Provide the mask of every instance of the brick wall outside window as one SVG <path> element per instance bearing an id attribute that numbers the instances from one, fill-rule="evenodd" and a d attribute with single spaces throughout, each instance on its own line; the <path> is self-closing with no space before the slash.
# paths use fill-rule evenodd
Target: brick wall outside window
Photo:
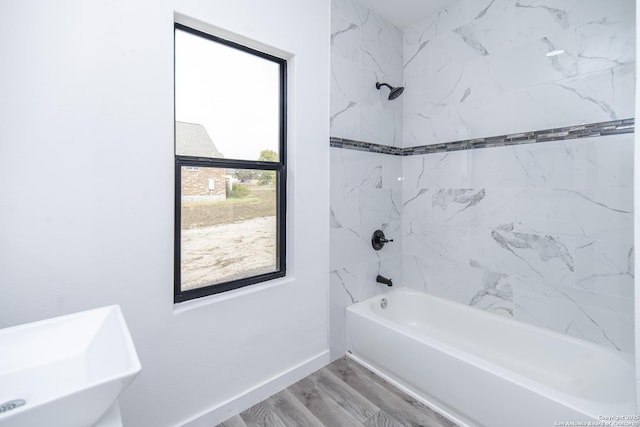
<path id="1" fill-rule="evenodd" d="M 225 178 L 226 170 L 218 168 L 190 167 L 185 167 L 182 171 L 182 183 L 181 194 L 190 198 L 194 196 L 217 196 L 216 199 L 226 198 L 226 183 Z M 213 180 L 213 189 L 210 189 L 210 180 Z"/>

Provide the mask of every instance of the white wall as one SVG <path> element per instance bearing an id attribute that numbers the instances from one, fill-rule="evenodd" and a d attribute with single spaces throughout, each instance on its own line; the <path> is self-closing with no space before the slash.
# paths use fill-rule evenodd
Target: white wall
<path id="1" fill-rule="evenodd" d="M 327 362 L 328 282 L 329 124 L 329 2 L 320 0 L 300 2 L 293 0 L 150 1 L 120 2 L 68 0 L 56 1 L 4 2 L 0 19 L 0 51 L 3 57 L 0 112 L 0 323 L 3 327 L 113 303 L 122 305 L 144 369 L 121 400 L 124 422 L 131 426 L 171 426 L 214 410 L 199 421 L 212 425 Z M 269 51 L 287 53 L 290 58 L 289 135 L 288 277 L 271 286 L 258 286 L 188 304 L 176 312 L 173 301 L 173 34 L 174 11 L 237 35 L 240 41 L 257 40 Z M 254 392 L 235 400 L 253 388 Z"/>

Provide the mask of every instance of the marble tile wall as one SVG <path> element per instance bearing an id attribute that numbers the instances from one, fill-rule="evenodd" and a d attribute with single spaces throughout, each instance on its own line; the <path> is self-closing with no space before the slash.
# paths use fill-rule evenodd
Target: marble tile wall
<path id="1" fill-rule="evenodd" d="M 331 105 L 330 116 L 331 136 L 372 143 L 399 147 L 402 143 L 402 98 L 391 101 L 387 100 L 389 90 L 385 87 L 378 91 L 375 86 L 376 81 L 385 82 L 393 86 L 401 86 L 403 79 L 402 59 L 403 51 L 403 36 L 401 30 L 379 16 L 356 0 L 332 0 L 331 59 Z"/>
<path id="2" fill-rule="evenodd" d="M 404 30 L 404 80 L 406 89 L 403 95 L 403 146 L 407 147 L 634 117 L 635 53 L 635 2 L 631 0 L 545 0 L 458 0 L 436 14 Z M 547 58 L 546 52 L 564 48 L 565 54 Z"/>
<path id="3" fill-rule="evenodd" d="M 330 339 L 332 360 L 341 357 L 346 352 L 345 310 L 348 305 L 385 291 L 387 286 L 375 283 L 377 274 L 392 279 L 395 284 L 402 284 L 402 250 L 403 244 L 401 218 L 402 204 L 401 157 L 383 154 L 337 148 L 331 148 L 330 233 Z M 383 230 L 387 238 L 395 240 L 376 252 L 371 245 L 372 233 L 378 229 Z"/>
<path id="4" fill-rule="evenodd" d="M 627 352 L 633 352 L 633 306 L 634 284 L 633 261 L 633 133 L 591 138 L 403 157 L 403 279 L 405 285 L 489 311 Z"/>
<path id="5" fill-rule="evenodd" d="M 401 182 L 401 157 L 378 153 L 331 148 L 330 233 L 330 343 L 332 360 L 341 357 L 346 350 L 345 315 L 346 306 L 384 291 L 386 286 L 377 284 L 375 279 L 378 274 L 391 278 L 397 284 L 402 283 Z M 395 86 L 402 83 L 402 66 L 403 38 L 402 31 L 355 0 L 332 0 L 331 61 L 331 137 L 399 147 L 402 142 L 402 99 L 388 101 L 388 88 L 377 90 L 374 83 L 381 81 Z M 373 231 L 381 228 L 394 241 L 379 251 L 373 250 L 370 242 Z"/>
<path id="6" fill-rule="evenodd" d="M 633 352 L 633 134 L 403 157 L 403 276 L 405 285 L 627 352 Z M 450 7 L 404 30 L 404 73 L 403 148 L 634 117 L 635 64 L 635 1 L 520 0 L 456 0 Z M 547 51 L 564 48 L 562 56 L 546 57 Z"/>

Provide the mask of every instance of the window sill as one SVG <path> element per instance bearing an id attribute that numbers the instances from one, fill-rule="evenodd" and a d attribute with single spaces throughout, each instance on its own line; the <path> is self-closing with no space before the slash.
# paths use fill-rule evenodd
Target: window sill
<path id="1" fill-rule="evenodd" d="M 225 292 L 191 300 L 179 303 L 174 303 L 173 314 L 178 315 L 182 313 L 192 311 L 229 300 L 246 296 L 255 293 L 264 291 L 272 288 L 290 284 L 296 281 L 294 277 L 287 276 L 284 277 L 248 286 Z"/>

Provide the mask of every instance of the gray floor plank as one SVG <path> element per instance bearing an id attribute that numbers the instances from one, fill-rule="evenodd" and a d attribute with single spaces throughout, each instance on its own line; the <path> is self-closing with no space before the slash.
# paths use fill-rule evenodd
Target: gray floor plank
<path id="1" fill-rule="evenodd" d="M 406 427 L 401 421 L 397 420 L 383 411 L 380 411 L 368 419 L 365 423 L 365 427 Z"/>
<path id="2" fill-rule="evenodd" d="M 322 423 L 297 399 L 292 394 L 288 389 L 286 389 L 267 399 L 267 402 L 272 406 L 274 411 L 278 416 L 287 426 L 324 427 Z"/>
<path id="3" fill-rule="evenodd" d="M 327 369 L 324 368 L 309 376 L 327 396 L 328 395 L 355 418 L 361 422 L 365 421 L 380 410 L 377 406 L 368 400 L 359 393 L 336 376 Z"/>
<path id="4" fill-rule="evenodd" d="M 244 422 L 240 416 L 241 415 L 237 415 L 233 417 L 220 424 L 219 427 L 248 427 L 246 423 Z"/>
<path id="5" fill-rule="evenodd" d="M 386 387 L 390 391 L 400 398 L 420 411 L 426 411 L 433 415 L 437 419 L 440 424 L 437 424 L 447 427 L 459 427 L 455 423 L 439 413 L 435 411 L 393 385 L 391 384 L 383 378 L 368 370 L 368 369 L 354 361 L 345 357 L 344 359 L 351 363 L 356 368 L 366 373 L 373 381 Z"/>
<path id="6" fill-rule="evenodd" d="M 294 396 L 304 404 L 307 409 L 321 422 L 326 426 L 345 426 L 364 427 L 361 421 L 355 418 L 321 388 L 318 385 L 311 377 L 307 377 L 288 388 Z"/>
<path id="7" fill-rule="evenodd" d="M 358 365 L 355 362 L 342 358 L 327 366 L 328 369 L 378 407 L 392 417 L 402 422 L 405 426 L 424 426 L 435 427 L 450 426 L 454 425 L 450 421 L 445 419 L 443 424 L 443 417 L 426 407 L 418 408 L 402 399 L 382 385 L 374 381 L 370 378 L 373 374 Z"/>
<path id="8" fill-rule="evenodd" d="M 343 359 L 355 369 L 357 369 L 366 374 L 372 381 L 381 385 L 401 399 L 416 408 L 417 410 L 430 412 L 443 426 L 450 427 L 456 427 L 457 425 L 445 417 L 434 411 L 411 396 L 410 396 L 387 381 L 351 359 L 345 357 Z"/>
<path id="9" fill-rule="evenodd" d="M 248 427 L 288 427 L 278 416 L 268 401 L 263 401 L 244 411 L 239 415 Z"/>
<path id="10" fill-rule="evenodd" d="M 400 427 L 457 427 L 454 423 L 437 413 L 354 361 L 343 357 L 291 386 L 219 425 L 219 427 Z"/>

